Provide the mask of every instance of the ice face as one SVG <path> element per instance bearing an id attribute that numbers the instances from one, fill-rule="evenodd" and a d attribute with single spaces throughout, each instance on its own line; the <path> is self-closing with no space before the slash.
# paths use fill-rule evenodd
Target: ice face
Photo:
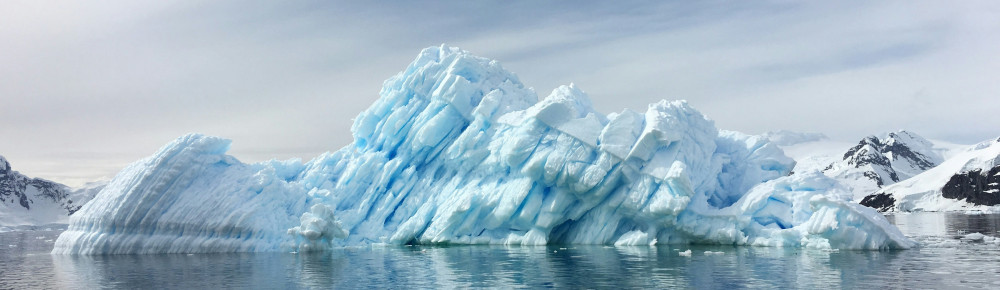
<path id="1" fill-rule="evenodd" d="M 100 195 L 71 218 L 71 226 L 57 241 L 53 253 L 131 253 L 319 250 L 346 245 L 420 243 L 538 245 L 557 243 L 644 245 L 668 243 L 697 243 L 870 249 L 905 248 L 913 245 L 875 211 L 839 200 L 837 183 L 820 175 L 785 177 L 795 163 L 763 138 L 715 129 L 714 123 L 683 101 L 664 101 L 651 105 L 645 113 L 626 111 L 608 116 L 596 112 L 586 94 L 574 85 L 559 87 L 541 101 L 496 62 L 451 47 L 426 48 L 406 70 L 386 81 L 378 100 L 354 120 L 352 144 L 303 164 L 297 161 L 244 164 L 225 154 L 228 140 L 194 134 L 185 136 L 122 171 Z"/>

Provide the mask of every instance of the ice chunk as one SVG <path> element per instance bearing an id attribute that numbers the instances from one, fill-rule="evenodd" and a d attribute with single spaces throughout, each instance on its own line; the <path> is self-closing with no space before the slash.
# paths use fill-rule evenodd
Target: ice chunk
<path id="1" fill-rule="evenodd" d="M 583 91 L 573 85 L 560 87 L 542 101 L 497 63 L 454 48 L 436 47 L 425 49 L 406 70 L 386 81 L 378 100 L 354 120 L 352 144 L 303 164 L 293 161 L 244 164 L 225 154 L 229 141 L 195 134 L 180 138 L 157 153 L 124 169 L 99 196 L 71 219 L 71 226 L 56 242 L 54 253 L 120 253 L 321 250 L 338 246 L 377 244 L 498 244 L 521 245 L 570 244 L 645 245 L 669 243 L 700 243 L 869 249 L 906 248 L 913 245 L 878 213 L 839 199 L 837 183 L 820 175 L 786 177 L 795 163 L 763 138 L 716 129 L 713 122 L 683 101 L 653 103 L 644 114 L 627 111 L 609 118 L 595 111 Z"/>
<path id="2" fill-rule="evenodd" d="M 322 204 L 315 204 L 310 209 L 310 211 L 303 214 L 300 219 L 301 224 L 288 230 L 289 235 L 296 235 L 301 237 L 298 247 L 298 251 L 303 251 L 322 250 L 328 248 L 333 239 L 342 239 L 348 237 L 348 232 L 342 228 L 341 223 L 334 218 L 333 211 L 329 206 Z"/>
<path id="3" fill-rule="evenodd" d="M 961 239 L 965 241 L 983 241 L 987 236 L 981 233 L 975 232 L 977 233 L 971 233 L 963 236 Z"/>
<path id="4" fill-rule="evenodd" d="M 615 242 L 615 246 L 647 246 L 645 245 L 652 246 L 656 245 L 657 240 L 650 235 L 641 231 L 635 230 L 636 231 L 631 231 L 624 234 Z"/>

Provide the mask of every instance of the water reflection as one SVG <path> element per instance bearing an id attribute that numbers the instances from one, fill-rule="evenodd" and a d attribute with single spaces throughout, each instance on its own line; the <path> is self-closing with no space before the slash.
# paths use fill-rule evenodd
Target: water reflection
<path id="1" fill-rule="evenodd" d="M 133 289 L 183 289 L 206 288 L 214 289 L 227 288 L 255 288 L 255 285 L 271 285 L 268 287 L 296 286 L 284 270 L 286 264 L 291 264 L 296 257 L 292 255 L 276 254 L 221 254 L 181 255 L 122 255 L 86 256 L 50 255 L 59 288 L 72 289 L 128 288 Z"/>
<path id="2" fill-rule="evenodd" d="M 540 286 L 603 288 L 625 287 L 634 288 L 736 288 L 749 287 L 777 288 L 879 287 L 893 284 L 879 282 L 895 282 L 887 277 L 871 277 L 871 273 L 879 273 L 887 265 L 892 265 L 901 252 L 878 252 L 852 251 L 840 252 L 794 249 L 730 247 L 657 247 L 615 248 L 578 246 L 567 248 L 548 247 L 542 248 L 523 247 L 482 249 L 482 247 L 440 248 L 429 251 L 429 270 L 424 276 L 437 278 L 431 285 L 442 287 L 469 287 L 486 286 L 493 287 Z M 693 250 L 689 258 L 677 254 L 683 250 Z"/>
<path id="3" fill-rule="evenodd" d="M 236 254 L 200 255 L 51 256 L 58 288 L 231 288 L 341 288 L 406 286 L 410 288 L 530 287 L 613 288 L 619 287 L 640 288 L 741 288 L 745 287 L 782 288 L 862 288 L 907 285 L 944 285 L 938 281 L 923 279 L 927 284 L 912 284 L 914 278 L 944 265 L 944 261 L 915 259 L 914 251 L 883 252 L 849 251 L 842 252 L 776 248 L 664 247 L 616 248 L 581 246 L 567 248 L 553 247 L 511 247 L 464 246 L 460 247 L 430 247 L 346 249 L 323 254 Z M 679 251 L 691 249 L 693 253 L 690 257 L 677 255 Z"/>
<path id="4" fill-rule="evenodd" d="M 950 213 L 918 212 L 920 213 L 905 213 L 886 216 L 888 220 L 898 227 L 905 234 L 910 237 L 933 236 L 949 236 L 962 235 L 970 233 L 980 233 L 992 236 L 997 236 L 1000 231 L 1000 214 L 974 214 Z"/>
<path id="5" fill-rule="evenodd" d="M 424 247 L 352 249 L 323 254 L 297 254 L 297 268 L 292 276 L 303 287 L 338 287 L 351 288 L 360 285 L 382 287 L 404 285 L 408 288 L 533 287 L 606 288 L 725 288 L 762 287 L 767 288 L 844 287 L 849 288 L 891 286 L 900 280 L 887 276 L 870 277 L 892 262 L 903 252 L 827 251 L 770 248 L 700 247 L 614 248 L 597 246 L 545 247 L 460 246 L 456 247 Z M 689 257 L 679 255 L 680 250 L 692 250 L 693 254 Z"/>
<path id="6" fill-rule="evenodd" d="M 909 214 L 889 217 L 908 235 L 929 246 L 907 251 L 830 251 L 798 249 L 703 246 L 620 247 L 586 246 L 509 247 L 497 246 L 411 247 L 377 247 L 349 248 L 318 254 L 306 253 L 77 256 L 49 255 L 50 242 L 59 232 L 40 232 L 0 233 L 0 288 L 58 288 L 81 289 L 122 288 L 188 289 L 193 288 L 463 288 L 480 287 L 518 288 L 529 287 L 602 288 L 874 288 L 951 288 L 955 286 L 993 288 L 1000 286 L 995 276 L 1000 272 L 1000 251 L 997 244 L 965 242 L 955 238 L 965 233 L 976 232 L 996 236 L 1000 215 L 979 215 Z M 691 250 L 691 256 L 678 255 L 685 250 Z"/>

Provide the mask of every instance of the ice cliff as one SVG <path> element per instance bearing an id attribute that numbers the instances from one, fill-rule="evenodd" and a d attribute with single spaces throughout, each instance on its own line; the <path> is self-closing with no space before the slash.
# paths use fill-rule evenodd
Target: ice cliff
<path id="1" fill-rule="evenodd" d="M 152 253 L 321 250 L 332 247 L 378 243 L 399 244 L 484 244 L 537 245 L 560 243 L 643 245 L 662 243 L 697 243 L 863 249 L 907 248 L 914 245 L 874 210 L 847 202 L 838 183 L 818 173 L 787 176 L 794 162 L 763 138 L 716 129 L 714 123 L 682 101 L 660 101 L 641 113 L 627 110 L 606 116 L 595 111 L 586 94 L 573 85 L 558 88 L 542 100 L 494 61 L 443 46 L 425 49 L 404 71 L 386 81 L 377 101 L 354 120 L 352 144 L 304 163 L 297 160 L 245 164 L 228 155 L 229 140 L 195 134 L 184 136 L 121 171 L 101 194 L 71 217 L 69 229 L 58 238 L 53 253 Z"/>

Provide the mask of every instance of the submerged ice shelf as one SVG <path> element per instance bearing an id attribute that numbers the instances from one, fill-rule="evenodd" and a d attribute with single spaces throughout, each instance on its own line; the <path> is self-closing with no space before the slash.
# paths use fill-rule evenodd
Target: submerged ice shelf
<path id="1" fill-rule="evenodd" d="M 874 210 L 848 202 L 840 184 L 818 173 L 787 176 L 794 162 L 763 138 L 717 129 L 714 123 L 682 101 L 660 101 L 642 113 L 627 110 L 606 116 L 594 110 L 587 96 L 574 85 L 559 87 L 542 100 L 494 61 L 443 46 L 427 48 L 404 71 L 386 81 L 378 100 L 356 118 L 352 131 L 355 142 L 338 151 L 322 155 L 306 163 L 296 160 L 245 164 L 226 154 L 230 141 L 221 138 L 191 134 L 178 139 L 120 172 L 103 192 L 71 218 L 69 229 L 58 238 L 53 253 L 153 253 L 322 250 L 332 247 L 378 243 L 542 245 L 556 243 L 643 245 L 662 243 L 695 243 L 865 249 L 907 248 L 914 245 Z"/>

